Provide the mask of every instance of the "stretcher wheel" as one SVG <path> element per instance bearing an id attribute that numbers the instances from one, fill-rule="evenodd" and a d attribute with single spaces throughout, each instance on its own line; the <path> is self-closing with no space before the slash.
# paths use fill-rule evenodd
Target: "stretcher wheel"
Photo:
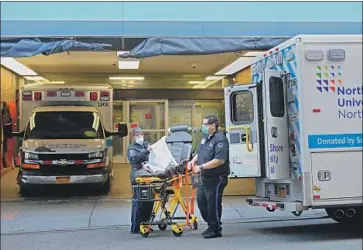
<path id="1" fill-rule="evenodd" d="M 149 236 L 149 232 L 144 232 L 146 233 L 141 233 L 142 237 L 146 238 L 147 237 Z"/>
<path id="2" fill-rule="evenodd" d="M 302 213 L 302 211 L 293 211 L 292 214 L 296 216 L 300 216 Z"/>
<path id="3" fill-rule="evenodd" d="M 164 219 L 162 219 L 161 222 L 166 224 L 159 224 L 158 227 L 161 231 L 163 231 L 167 229 L 166 220 Z"/>
<path id="4" fill-rule="evenodd" d="M 266 210 L 269 212 L 273 212 L 277 209 L 271 209 L 273 208 L 266 207 Z"/>
<path id="5" fill-rule="evenodd" d="M 183 235 L 183 231 L 177 232 L 173 231 L 173 235 L 176 237 L 181 237 Z"/>
<path id="6" fill-rule="evenodd" d="M 198 222 L 195 221 L 193 224 L 193 229 L 196 230 L 198 229 Z"/>

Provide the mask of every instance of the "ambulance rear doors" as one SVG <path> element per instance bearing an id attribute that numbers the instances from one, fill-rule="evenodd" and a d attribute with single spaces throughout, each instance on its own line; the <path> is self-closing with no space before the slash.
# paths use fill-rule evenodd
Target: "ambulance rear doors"
<path id="1" fill-rule="evenodd" d="M 227 87 L 224 89 L 225 105 L 225 113 L 227 136 L 230 145 L 229 156 L 231 172 L 230 177 L 233 178 L 243 178 L 260 177 L 263 175 L 259 160 L 260 152 L 260 146 L 264 144 L 260 142 L 259 131 L 264 131 L 259 129 L 259 125 L 258 108 L 257 90 L 256 85 L 249 84 L 247 85 L 240 85 Z"/>

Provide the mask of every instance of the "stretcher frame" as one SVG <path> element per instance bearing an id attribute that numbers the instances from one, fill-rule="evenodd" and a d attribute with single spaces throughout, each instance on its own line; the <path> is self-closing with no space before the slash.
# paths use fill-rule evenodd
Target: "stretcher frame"
<path id="1" fill-rule="evenodd" d="M 138 202 L 149 202 L 154 201 L 155 203 L 151 214 L 148 221 L 140 223 L 140 234 L 144 237 L 148 237 L 151 232 L 153 232 L 152 226 L 157 225 L 159 229 L 163 231 L 167 229 L 167 226 L 171 225 L 173 236 L 178 237 L 182 236 L 186 227 L 188 227 L 193 230 L 198 230 L 198 223 L 197 218 L 194 214 L 194 205 L 196 193 L 195 189 L 191 188 L 190 180 L 191 176 L 186 166 L 183 174 L 176 174 L 164 179 L 157 177 L 139 177 L 135 178 L 136 184 L 131 186 L 133 191 L 138 193 L 134 196 Z M 179 204 L 186 217 L 176 217 L 175 214 L 179 206 Z M 185 199 L 181 195 L 181 191 L 184 185 Z M 160 211 L 160 220 L 155 221 L 156 216 Z M 169 201 L 169 195 L 174 197 Z M 182 222 L 179 220 L 185 220 Z"/>

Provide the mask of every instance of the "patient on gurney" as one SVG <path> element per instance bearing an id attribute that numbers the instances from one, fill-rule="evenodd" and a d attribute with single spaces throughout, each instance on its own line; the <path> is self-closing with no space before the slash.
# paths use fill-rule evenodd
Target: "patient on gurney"
<path id="1" fill-rule="evenodd" d="M 178 125 L 170 128 L 170 132 L 168 136 L 164 136 L 158 141 L 152 145 L 151 144 L 152 150 L 149 156 L 149 161 L 143 163 L 143 167 L 135 173 L 135 177 L 157 177 L 161 179 L 168 178 L 176 174 L 183 174 L 185 170 L 187 162 L 191 159 L 192 155 L 192 136 L 186 132 L 188 131 L 188 125 Z"/>

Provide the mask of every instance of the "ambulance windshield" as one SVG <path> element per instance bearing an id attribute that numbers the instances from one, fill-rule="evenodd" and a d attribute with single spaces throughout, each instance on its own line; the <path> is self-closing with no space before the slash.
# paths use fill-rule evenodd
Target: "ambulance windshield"
<path id="1" fill-rule="evenodd" d="M 32 115 L 26 130 L 25 137 L 27 139 L 100 139 L 104 138 L 104 135 L 100 117 L 97 113 L 93 112 L 57 111 L 52 111 L 50 112 L 38 112 Z"/>

